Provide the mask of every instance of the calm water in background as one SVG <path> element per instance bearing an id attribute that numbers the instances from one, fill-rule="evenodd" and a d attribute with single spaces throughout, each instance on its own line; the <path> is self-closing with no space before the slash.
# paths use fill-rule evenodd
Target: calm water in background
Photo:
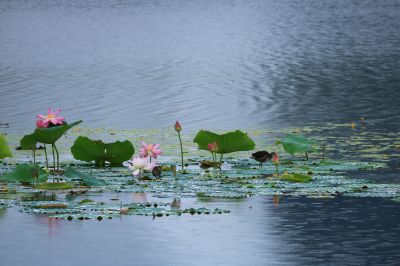
<path id="1" fill-rule="evenodd" d="M 31 131 L 36 113 L 44 113 L 48 106 L 61 107 L 69 121 L 84 119 L 85 125 L 94 127 L 141 128 L 167 126 L 180 118 L 186 127 L 197 128 L 275 127 L 331 122 L 352 122 L 364 116 L 378 130 L 398 130 L 400 117 L 400 1 L 323 1 L 319 0 L 279 1 L 218 1 L 210 0 L 194 1 L 152 0 L 140 1 L 17 1 L 0 1 L 0 122 L 10 122 L 11 129 Z M 125 217 L 121 220 L 76 222 L 56 221 L 43 217 L 19 213 L 16 209 L 0 210 L 0 265 L 111 265 L 200 265 L 353 264 L 395 264 L 399 261 L 400 247 L 399 204 L 383 199 L 343 198 L 329 200 L 283 198 L 277 207 L 271 197 L 256 197 L 240 202 L 200 203 L 187 198 L 182 205 L 227 208 L 233 212 L 227 215 L 166 217 L 152 221 L 150 217 Z M 133 197 L 121 194 L 104 196 L 104 200 L 116 197 Z"/>
<path id="2" fill-rule="evenodd" d="M 249 0 L 235 1 L 193 0 L 93 1 L 21 0 L 9 1 L 1 0 L 0 8 L 0 122 L 11 122 L 14 129 L 27 129 L 33 127 L 32 116 L 45 112 L 48 106 L 63 108 L 63 114 L 70 120 L 84 119 L 86 125 L 125 128 L 141 128 L 167 126 L 179 119 L 190 128 L 276 127 L 315 122 L 351 122 L 362 117 L 389 127 L 398 126 L 400 95 L 400 0 L 365 1 L 348 0 L 330 1 L 314 0 L 288 1 Z"/>

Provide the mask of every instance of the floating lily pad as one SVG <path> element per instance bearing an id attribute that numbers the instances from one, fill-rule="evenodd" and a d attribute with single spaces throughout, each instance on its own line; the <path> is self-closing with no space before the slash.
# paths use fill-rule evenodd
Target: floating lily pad
<path id="1" fill-rule="evenodd" d="M 36 187 L 37 189 L 50 190 L 65 190 L 74 188 L 75 186 L 73 183 L 69 182 L 56 182 L 54 183 L 44 183 L 40 184 Z"/>
<path id="2" fill-rule="evenodd" d="M 286 173 L 282 175 L 281 174 L 280 179 L 283 180 L 291 182 L 301 182 L 299 183 L 306 182 L 310 182 L 312 179 L 312 177 L 308 175 L 298 174 L 299 173 L 294 173 L 288 174 L 290 173 Z"/>
<path id="3" fill-rule="evenodd" d="M 12 154 L 10 149 L 6 141 L 4 136 L 2 135 L 0 135 L 0 159 L 3 159 L 8 157 L 12 157 Z"/>
<path id="4" fill-rule="evenodd" d="M 42 168 L 37 165 L 29 164 L 20 164 L 22 165 L 17 165 L 14 171 L 10 173 L 7 173 L 1 176 L 0 177 L 1 180 L 12 182 L 21 182 L 28 183 L 37 182 L 41 183 L 47 181 L 48 173 L 43 170 Z"/>
<path id="5" fill-rule="evenodd" d="M 253 140 L 245 133 L 241 131 L 237 130 L 233 132 L 229 132 L 224 134 L 218 134 L 208 131 L 201 130 L 197 134 L 193 141 L 198 144 L 199 149 L 208 151 L 208 144 L 216 142 L 218 146 L 218 150 L 214 152 L 221 154 L 224 154 L 241 151 L 247 151 L 255 149 L 255 144 Z"/>
<path id="6" fill-rule="evenodd" d="M 83 161 L 90 162 L 94 161 L 97 166 L 104 166 L 106 161 L 107 161 L 114 165 L 118 165 L 125 161 L 130 159 L 134 153 L 134 148 L 131 142 L 127 140 L 123 141 L 124 142 L 117 141 L 113 143 L 105 143 L 100 140 L 92 140 L 86 137 L 79 136 L 76 140 L 73 146 L 71 147 L 71 151 L 75 159 Z"/>

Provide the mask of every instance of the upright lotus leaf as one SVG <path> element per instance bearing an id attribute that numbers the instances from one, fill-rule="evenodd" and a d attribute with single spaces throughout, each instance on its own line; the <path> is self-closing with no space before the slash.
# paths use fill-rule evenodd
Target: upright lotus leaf
<path id="1" fill-rule="evenodd" d="M 2 180 L 12 182 L 19 182 L 30 183 L 37 182 L 42 183 L 47 181 L 48 173 L 43 170 L 42 168 L 37 165 L 31 164 L 20 164 L 22 165 L 17 165 L 14 171 L 0 176 L 0 180 Z"/>
<path id="2" fill-rule="evenodd" d="M 103 166 L 107 160 L 109 162 L 112 164 L 119 164 L 130 159 L 134 153 L 134 148 L 131 142 L 126 140 L 123 142 L 117 141 L 113 143 L 105 143 L 100 140 L 92 140 L 86 137 L 81 136 L 76 139 L 75 144 L 71 147 L 71 151 L 75 159 L 83 161 L 90 162 L 95 161 L 96 166 Z"/>
<path id="3" fill-rule="evenodd" d="M 132 156 L 134 153 L 134 148 L 132 144 L 132 143 L 127 140 L 123 141 L 124 142 L 117 141 L 113 143 L 106 144 L 105 156 L 106 160 L 112 164 L 116 165 L 121 164 L 125 161 L 129 160 Z"/>
<path id="4" fill-rule="evenodd" d="M 277 141 L 276 144 L 282 144 L 283 147 L 286 152 L 292 155 L 296 153 L 310 152 L 314 151 L 314 147 L 317 143 L 316 141 L 308 139 L 301 135 L 288 134 L 282 141 Z"/>
<path id="5" fill-rule="evenodd" d="M 20 141 L 20 145 L 22 150 L 32 150 L 36 149 L 37 140 L 36 139 L 35 134 L 28 134 L 30 135 L 25 135 Z"/>
<path id="6" fill-rule="evenodd" d="M 64 125 L 47 128 L 38 128 L 34 131 L 33 135 L 35 136 L 36 141 L 41 143 L 48 144 L 53 144 L 60 138 L 70 129 L 75 126 L 83 122 L 80 119 L 79 121 L 72 123 L 68 124 L 66 123 L 62 124 Z"/>
<path id="7" fill-rule="evenodd" d="M 12 154 L 10 149 L 6 141 L 4 136 L 2 135 L 0 135 L 0 159 L 3 159 L 7 157 L 12 157 Z"/>
<path id="8" fill-rule="evenodd" d="M 200 130 L 193 141 L 198 144 L 198 148 L 202 150 L 208 150 L 208 144 L 216 142 L 218 146 L 218 151 L 215 153 L 224 154 L 240 151 L 247 151 L 255 149 L 255 144 L 253 140 L 245 133 L 239 130 L 234 131 L 226 133 L 221 135 L 208 131 Z"/>
<path id="9" fill-rule="evenodd" d="M 108 184 L 104 181 L 104 180 L 96 178 L 90 175 L 76 170 L 70 167 L 68 167 L 65 172 L 65 174 L 67 177 L 79 179 L 87 186 L 91 187 L 94 186 L 104 186 Z"/>

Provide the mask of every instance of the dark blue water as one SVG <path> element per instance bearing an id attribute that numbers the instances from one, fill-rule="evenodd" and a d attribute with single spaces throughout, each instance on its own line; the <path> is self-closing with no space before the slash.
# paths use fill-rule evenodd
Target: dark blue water
<path id="1" fill-rule="evenodd" d="M 108 126 L 122 128 L 145 128 L 172 125 L 176 119 L 182 120 L 186 128 L 276 127 L 328 122 L 351 122 L 362 117 L 389 129 L 399 128 L 400 104 L 400 0 L 337 0 L 294 0 L 278 1 L 266 0 L 186 1 L 182 0 L 136 1 L 15 0 L 0 2 L 0 121 L 18 129 L 34 126 L 34 114 L 46 112 L 48 106 L 63 108 L 63 113 L 70 120 L 83 119 L 88 126 Z"/>

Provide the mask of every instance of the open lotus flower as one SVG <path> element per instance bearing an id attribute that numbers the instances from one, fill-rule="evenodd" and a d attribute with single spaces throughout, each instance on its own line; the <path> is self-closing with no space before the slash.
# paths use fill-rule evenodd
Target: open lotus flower
<path id="1" fill-rule="evenodd" d="M 209 151 L 212 152 L 217 152 L 218 150 L 218 144 L 215 142 L 211 143 L 210 142 L 207 146 Z"/>
<path id="2" fill-rule="evenodd" d="M 123 164 L 127 167 L 133 172 L 131 173 L 135 176 L 140 175 L 141 171 L 143 170 L 152 171 L 156 164 L 155 162 L 150 163 L 146 158 L 135 156 L 137 157 L 134 157 L 129 161 Z"/>
<path id="3" fill-rule="evenodd" d="M 48 108 L 48 112 L 46 116 L 44 115 L 38 114 L 36 117 L 40 119 L 37 121 L 37 127 L 40 128 L 48 128 L 50 123 L 54 125 L 60 125 L 64 124 L 64 122 L 65 118 L 57 115 L 60 113 L 61 109 L 57 109 L 54 113 L 51 108 Z"/>
<path id="4" fill-rule="evenodd" d="M 139 152 L 141 157 L 147 157 L 149 156 L 155 158 L 153 159 L 157 159 L 157 156 L 162 154 L 164 150 L 160 149 L 159 148 L 160 144 L 147 144 L 144 142 L 141 143 L 142 146 Z"/>

